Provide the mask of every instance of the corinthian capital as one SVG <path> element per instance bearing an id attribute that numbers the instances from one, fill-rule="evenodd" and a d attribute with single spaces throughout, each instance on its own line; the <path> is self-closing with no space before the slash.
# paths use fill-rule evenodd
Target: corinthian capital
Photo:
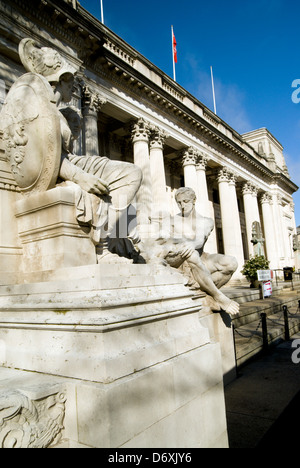
<path id="1" fill-rule="evenodd" d="M 168 135 L 166 132 L 158 127 L 153 127 L 151 132 L 150 143 L 150 148 L 156 148 L 163 149 L 164 143 Z"/>
<path id="2" fill-rule="evenodd" d="M 182 161 L 183 167 L 190 165 L 196 165 L 197 156 L 197 152 L 195 148 L 191 147 L 184 149 L 180 154 Z"/>
<path id="3" fill-rule="evenodd" d="M 217 173 L 217 179 L 218 183 L 224 182 L 228 182 L 229 184 L 231 177 L 231 173 L 226 167 L 222 167 L 224 168 L 219 169 Z"/>
<path id="4" fill-rule="evenodd" d="M 107 101 L 104 97 L 97 93 L 92 91 L 88 86 L 84 85 L 83 84 L 82 91 L 82 106 L 84 111 L 100 112 L 100 111 L 102 107 Z"/>
<path id="5" fill-rule="evenodd" d="M 269 193 L 268 192 L 264 192 L 260 198 L 260 202 L 261 204 L 265 203 L 272 204 L 272 195 Z"/>
<path id="6" fill-rule="evenodd" d="M 149 122 L 142 118 L 139 119 L 130 123 L 131 136 L 133 143 L 139 141 L 144 141 L 148 142 L 149 140 L 150 132 L 151 130 Z"/>
<path id="7" fill-rule="evenodd" d="M 254 196 L 256 196 L 258 192 L 258 188 L 255 185 L 248 181 L 249 182 L 244 183 L 242 187 L 242 194 L 245 195 L 250 194 Z"/>
<path id="8" fill-rule="evenodd" d="M 208 159 L 208 158 L 204 153 L 198 152 L 196 158 L 196 164 L 197 170 L 206 170 Z"/>

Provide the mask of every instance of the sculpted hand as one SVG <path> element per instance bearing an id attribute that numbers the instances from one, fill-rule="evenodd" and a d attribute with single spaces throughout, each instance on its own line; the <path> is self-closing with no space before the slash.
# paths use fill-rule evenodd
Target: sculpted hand
<path id="1" fill-rule="evenodd" d="M 78 183 L 82 189 L 90 193 L 98 195 L 104 194 L 108 194 L 109 193 L 109 189 L 105 182 L 99 178 L 91 174 L 86 173 L 82 173 L 77 175 L 76 180 L 77 178 L 76 183 Z"/>
<path id="2" fill-rule="evenodd" d="M 184 245 L 182 250 L 181 251 L 181 256 L 183 259 L 187 259 L 188 258 L 194 253 L 195 249 L 189 245 L 187 244 L 185 245 Z"/>

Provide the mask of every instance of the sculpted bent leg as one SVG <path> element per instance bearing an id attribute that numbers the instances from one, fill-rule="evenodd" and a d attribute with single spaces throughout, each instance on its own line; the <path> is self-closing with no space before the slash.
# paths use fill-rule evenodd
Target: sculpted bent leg
<path id="1" fill-rule="evenodd" d="M 223 273 L 221 269 L 219 270 L 215 270 L 212 274 L 210 271 L 202 260 L 198 252 L 194 251 L 186 260 L 191 270 L 193 276 L 195 280 L 199 285 L 202 291 L 209 295 L 219 304 L 222 309 L 232 315 L 238 314 L 239 310 L 239 305 L 234 301 L 233 301 L 223 294 L 218 288 L 219 287 L 227 283 L 228 279 L 228 275 L 232 276 L 232 271 L 228 266 L 228 270 Z M 216 286 L 215 281 L 219 282 Z"/>

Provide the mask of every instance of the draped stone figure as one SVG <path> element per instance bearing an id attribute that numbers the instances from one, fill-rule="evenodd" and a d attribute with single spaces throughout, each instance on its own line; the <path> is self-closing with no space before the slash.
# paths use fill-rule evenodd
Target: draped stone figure
<path id="1" fill-rule="evenodd" d="M 23 193 L 45 190 L 54 187 L 58 179 L 74 184 L 76 194 L 77 220 L 90 226 L 92 240 L 95 244 L 98 262 L 118 262 L 122 259 L 117 255 L 111 253 L 109 249 L 109 238 L 116 236 L 115 227 L 121 215 L 133 200 L 141 184 L 142 178 L 141 170 L 133 164 L 120 161 L 112 161 L 104 156 L 76 156 L 72 154 L 72 142 L 76 136 L 76 128 L 73 136 L 69 123 L 63 113 L 59 111 L 59 106 L 71 102 L 75 71 L 56 50 L 46 47 L 39 47 L 37 43 L 31 39 L 25 38 L 20 42 L 19 49 L 20 58 L 28 73 L 24 75 L 14 84 L 1 113 L 2 126 L 6 143 L 6 151 L 10 158 L 12 171 Z"/>
<path id="2" fill-rule="evenodd" d="M 264 244 L 265 240 L 263 237 L 261 226 L 259 222 L 255 220 L 252 224 L 252 235 L 251 242 L 253 245 L 254 255 L 256 255 L 260 256 L 264 255 Z"/>

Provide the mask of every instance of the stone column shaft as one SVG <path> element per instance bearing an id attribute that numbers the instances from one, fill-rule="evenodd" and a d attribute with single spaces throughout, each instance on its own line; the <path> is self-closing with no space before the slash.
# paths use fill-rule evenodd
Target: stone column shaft
<path id="1" fill-rule="evenodd" d="M 83 150 L 84 154 L 88 156 L 99 155 L 98 131 L 97 112 L 89 110 L 83 111 L 83 126 L 84 130 L 83 145 Z"/>
<path id="2" fill-rule="evenodd" d="M 152 188 L 149 153 L 149 137 L 150 133 L 149 124 L 141 118 L 137 122 L 133 123 L 132 128 L 133 155 L 134 163 L 142 170 L 143 180 L 140 188 L 136 195 L 137 209 L 137 221 L 139 226 L 143 231 L 143 227 L 150 224 L 152 201 Z"/>
<path id="3" fill-rule="evenodd" d="M 164 162 L 163 147 L 165 139 L 168 136 L 161 129 L 156 128 L 152 130 L 150 141 L 150 167 L 151 175 L 154 211 L 167 212 L 169 211 L 168 199 L 166 187 L 166 179 Z"/>
<path id="4" fill-rule="evenodd" d="M 240 271 L 244 263 L 244 257 L 242 241 L 240 221 L 235 186 L 234 175 L 224 168 L 219 171 L 218 176 L 220 204 L 222 227 L 225 254 L 235 257 L 238 262 L 238 267 L 233 277 L 237 279 L 242 277 Z"/>
<path id="5" fill-rule="evenodd" d="M 196 169 L 196 156 L 197 156 L 195 151 L 194 148 L 188 148 L 182 152 L 182 161 L 184 172 L 184 183 L 185 187 L 189 187 L 193 189 L 196 193 L 197 199 L 199 199 L 198 186 L 197 176 Z"/>
<path id="6" fill-rule="evenodd" d="M 82 102 L 83 124 L 83 154 L 90 156 L 99 155 L 98 127 L 98 114 L 100 111 L 102 106 L 106 103 L 106 99 L 102 97 L 97 93 L 91 91 L 89 87 L 84 85 L 82 89 Z"/>
<path id="7" fill-rule="evenodd" d="M 253 223 L 254 221 L 260 222 L 260 218 L 259 214 L 257 198 L 257 189 L 250 183 L 245 183 L 242 190 L 244 203 L 245 215 L 246 228 L 248 245 L 249 255 L 254 255 L 254 247 L 251 241 L 252 237 L 252 233 Z"/>
<path id="8" fill-rule="evenodd" d="M 273 269 L 278 268 L 278 258 L 276 244 L 274 223 L 273 219 L 272 206 L 271 207 L 272 201 L 272 196 L 266 192 L 261 198 L 260 201 L 262 209 L 263 221 L 265 241 L 265 246 L 267 258 L 270 262 L 270 268 Z"/>
<path id="9" fill-rule="evenodd" d="M 215 224 L 215 217 L 214 212 L 213 203 L 209 201 L 206 173 L 207 158 L 203 155 L 199 154 L 197 158 L 196 164 L 197 186 L 197 207 L 201 215 L 205 217 L 212 218 Z M 217 251 L 216 228 L 211 233 L 206 243 L 204 250 L 210 253 L 216 253 Z"/>

